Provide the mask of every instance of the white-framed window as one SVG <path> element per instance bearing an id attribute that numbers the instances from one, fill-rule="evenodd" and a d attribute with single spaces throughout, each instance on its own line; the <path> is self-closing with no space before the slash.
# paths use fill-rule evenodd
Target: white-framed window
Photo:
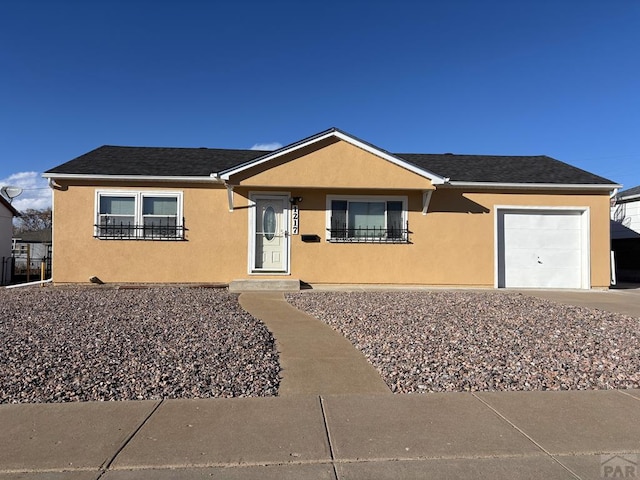
<path id="1" fill-rule="evenodd" d="M 328 195 L 326 208 L 327 240 L 336 243 L 409 243 L 408 233 L 407 196 L 376 196 Z"/>
<path id="2" fill-rule="evenodd" d="M 184 240 L 183 201 L 183 192 L 158 191 L 109 190 L 97 190 L 96 196 L 94 236 L 101 239 L 163 240 Z"/>

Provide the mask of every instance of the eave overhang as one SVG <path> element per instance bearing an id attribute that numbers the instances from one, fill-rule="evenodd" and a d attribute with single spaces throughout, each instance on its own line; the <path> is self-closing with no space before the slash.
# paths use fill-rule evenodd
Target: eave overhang
<path id="1" fill-rule="evenodd" d="M 640 194 L 635 194 L 637 195 L 633 195 L 627 196 L 617 197 L 617 201 L 625 203 L 627 202 L 634 201 L 640 199 Z"/>
<path id="2" fill-rule="evenodd" d="M 328 130 L 307 138 L 255 159 L 225 170 L 218 172 L 217 176 L 223 180 L 228 181 L 232 176 L 254 167 L 274 160 L 278 158 L 330 138 L 337 138 L 401 167 L 427 179 L 434 185 L 440 185 L 446 183 L 448 179 L 426 170 L 418 167 L 386 151 L 372 145 L 335 128 Z"/>
<path id="3" fill-rule="evenodd" d="M 205 176 L 154 176 L 132 175 L 110 175 L 88 174 L 77 174 L 55 173 L 48 172 L 41 175 L 45 178 L 57 180 L 86 180 L 109 181 L 121 181 L 123 180 L 141 182 L 177 182 L 200 183 L 213 183 L 224 184 L 222 180 L 213 175 Z"/>
<path id="4" fill-rule="evenodd" d="M 489 182 L 473 182 L 451 181 L 439 187 L 462 188 L 495 189 L 510 189 L 533 190 L 575 190 L 606 191 L 608 192 L 621 187 L 621 185 L 615 184 L 578 184 L 544 183 L 511 183 Z"/>

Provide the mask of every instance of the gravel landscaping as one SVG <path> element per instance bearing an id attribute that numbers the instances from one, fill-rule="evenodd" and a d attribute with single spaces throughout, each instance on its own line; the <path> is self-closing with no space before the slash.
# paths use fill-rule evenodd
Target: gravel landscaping
<path id="1" fill-rule="evenodd" d="M 287 300 L 294 306 L 319 318 L 346 336 L 378 370 L 389 387 L 396 393 L 456 391 L 541 390 L 578 390 L 640 387 L 640 319 L 579 307 L 566 306 L 520 294 L 458 291 L 430 291 L 426 292 L 306 292 L 286 295 Z"/>
<path id="2" fill-rule="evenodd" d="M 28 287 L 19 289 L 0 289 L 0 403 L 223 397 L 276 396 L 279 382 L 279 365 L 273 337 L 264 325 L 239 307 L 236 296 L 220 289 L 165 287 L 139 289 Z"/>

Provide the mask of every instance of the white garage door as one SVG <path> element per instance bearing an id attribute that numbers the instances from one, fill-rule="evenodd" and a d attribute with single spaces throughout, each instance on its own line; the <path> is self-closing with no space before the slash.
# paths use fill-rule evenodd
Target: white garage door
<path id="1" fill-rule="evenodd" d="M 550 210 L 498 210 L 498 223 L 497 227 L 498 245 L 498 286 L 513 288 L 588 288 L 585 272 L 588 268 L 586 237 L 586 224 L 584 211 Z"/>

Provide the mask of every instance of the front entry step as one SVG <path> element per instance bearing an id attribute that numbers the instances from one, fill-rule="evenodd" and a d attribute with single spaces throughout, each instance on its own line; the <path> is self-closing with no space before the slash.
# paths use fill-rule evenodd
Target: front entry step
<path id="1" fill-rule="evenodd" d="M 229 291 L 232 292 L 271 291 L 296 291 L 300 290 L 300 279 L 239 279 L 237 280 L 233 280 L 229 285 Z"/>

